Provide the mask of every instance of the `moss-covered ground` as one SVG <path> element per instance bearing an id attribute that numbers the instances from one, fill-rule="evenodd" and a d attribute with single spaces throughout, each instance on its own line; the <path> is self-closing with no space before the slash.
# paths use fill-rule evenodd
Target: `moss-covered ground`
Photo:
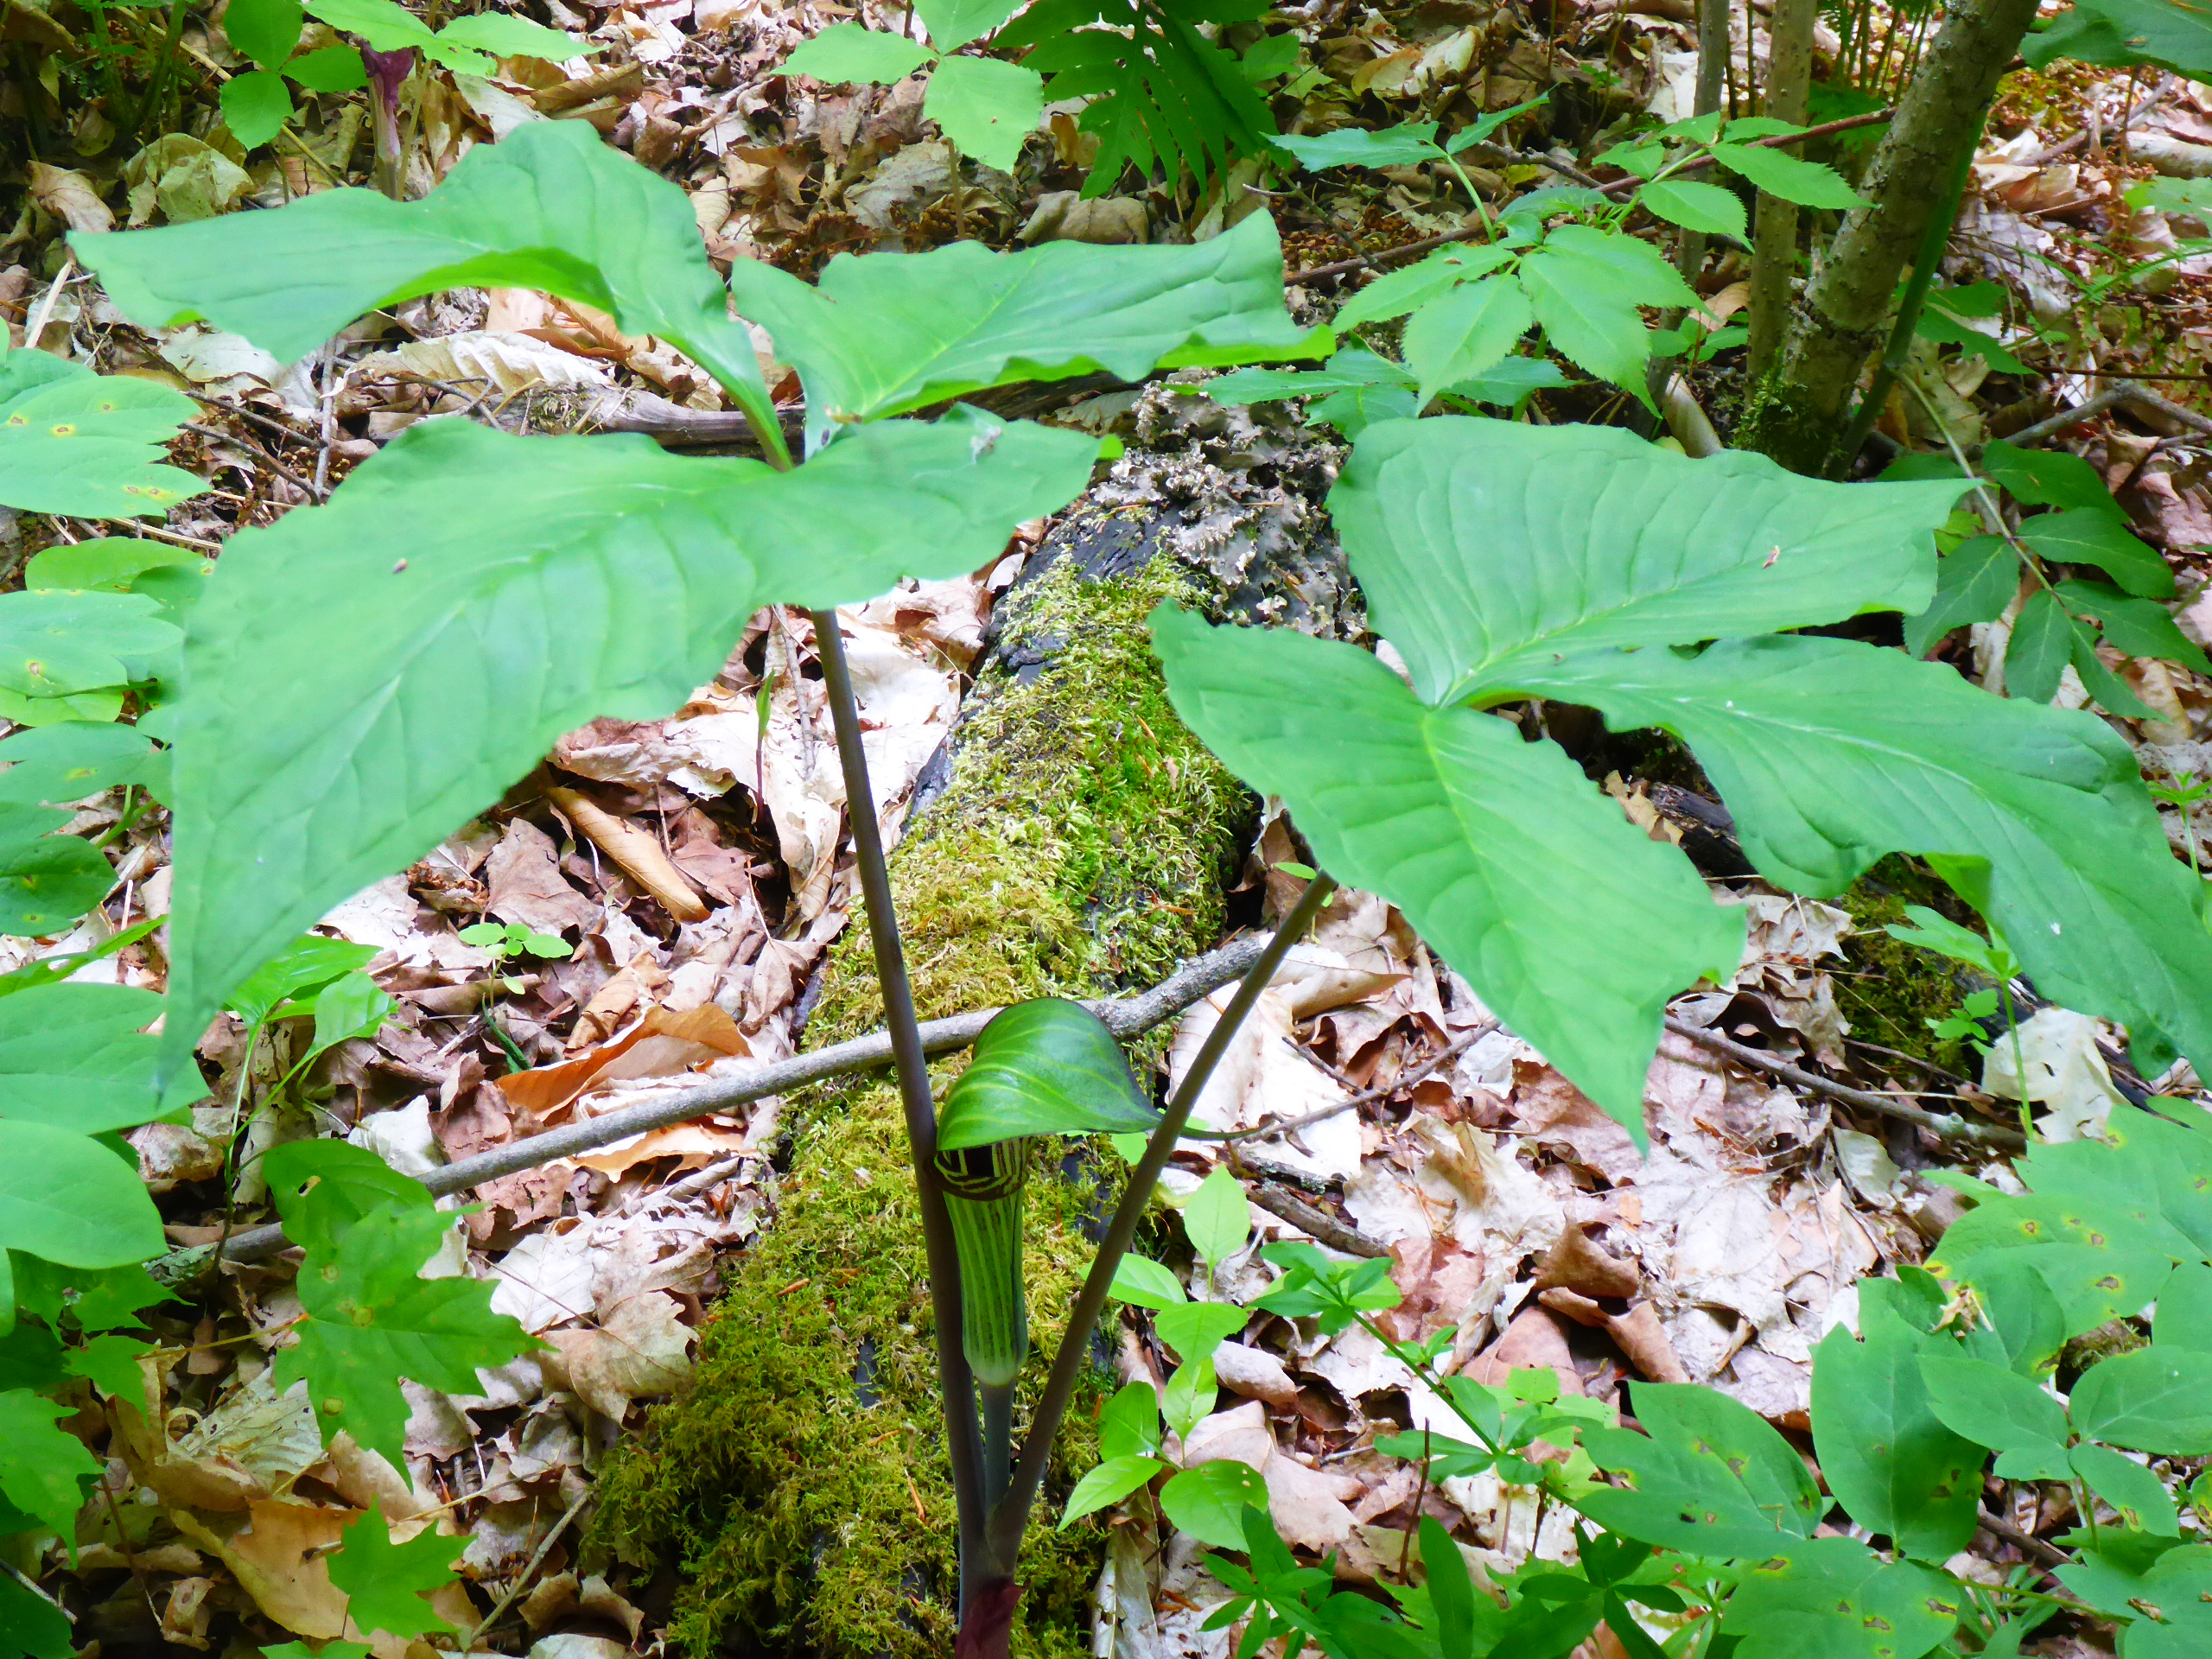
<path id="1" fill-rule="evenodd" d="M 632 1557 L 679 1562 L 683 1580 L 670 1641 L 678 1649 L 864 1659 L 947 1655 L 953 1638 L 953 1498 L 941 1438 L 923 1250 L 898 1100 L 888 1079 L 873 1079 L 791 1103 L 792 1154 L 776 1221 L 742 1263 L 701 1339 L 696 1387 L 655 1414 L 642 1440 L 623 1449 L 602 1481 L 599 1536 Z M 925 1019 L 1042 995 L 1081 995 L 1153 980 L 1220 937 L 1223 878 L 1249 801 L 1174 717 L 1149 652 L 1143 619 L 1160 599 L 1202 600 L 1165 556 L 1130 577 L 1091 584 L 1065 562 L 1007 601 L 1007 643 L 1045 663 L 1033 677 L 987 676 L 963 727 L 952 780 L 893 855 L 894 888 L 919 1011 Z M 1085 1609 L 1103 1546 L 1098 1521 L 1059 1534 L 1050 1489 L 1025 1548 L 1016 1655 L 1086 1654 Z M 1028 1207 L 1028 1291 L 1034 1342 L 1024 1394 L 1033 1395 L 1091 1250 L 1082 1224 L 1100 1198 L 1094 1182 L 1032 1179 Z M 858 918 L 832 957 L 809 1039 L 832 1042 L 878 1024 L 881 1002 Z M 1087 1427 L 1095 1396 L 1072 1411 L 1054 1478 L 1058 1495 L 1095 1454 Z"/>

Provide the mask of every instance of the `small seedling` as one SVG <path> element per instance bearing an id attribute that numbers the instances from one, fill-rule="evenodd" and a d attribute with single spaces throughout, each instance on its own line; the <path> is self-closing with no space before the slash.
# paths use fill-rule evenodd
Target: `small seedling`
<path id="1" fill-rule="evenodd" d="M 543 959 L 566 959 L 573 955 L 573 948 L 557 936 L 539 932 L 520 923 L 504 924 L 486 921 L 460 930 L 458 936 L 464 943 L 488 950 L 502 965 L 524 957 Z M 511 976 L 503 976 L 499 982 L 501 988 L 512 994 L 524 988 L 520 981 Z"/>

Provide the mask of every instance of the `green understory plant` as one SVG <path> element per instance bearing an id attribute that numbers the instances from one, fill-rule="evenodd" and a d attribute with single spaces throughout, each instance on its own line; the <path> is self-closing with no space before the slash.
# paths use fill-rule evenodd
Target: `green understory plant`
<path id="1" fill-rule="evenodd" d="M 1637 832 L 1564 753 L 1487 711 L 1547 696 L 1598 707 L 1614 727 L 1663 726 L 1697 752 L 1762 874 L 1790 889 L 1834 894 L 1888 850 L 1923 854 L 2009 938 L 2045 993 L 2126 1025 L 2141 1058 L 2179 1048 L 2212 1060 L 2212 947 L 2125 746 L 2094 717 L 1988 696 L 1945 667 L 1851 640 L 1789 632 L 1876 610 L 1918 614 L 1936 593 L 1935 542 L 1962 480 L 1828 485 L 1737 454 L 1693 462 L 1616 431 L 1452 417 L 1367 425 L 1330 505 L 1374 620 L 1408 677 L 1354 645 L 1157 613 L 1154 639 L 1185 721 L 1254 787 L 1287 799 L 1319 864 L 1163 1110 L 1155 1110 L 1090 1014 L 1049 1002 L 1006 1011 L 942 1103 L 928 1077 L 874 816 L 854 815 L 854 849 L 915 1168 L 960 1537 L 962 1656 L 1004 1655 L 1019 1595 L 1017 1548 L 1109 1296 L 1153 1300 L 1185 1364 L 1153 1407 L 1195 1427 L 1230 1310 L 1177 1299 L 1125 1255 L 1196 1097 L 1242 1020 L 1340 878 L 1389 897 L 1504 1020 L 1640 1137 L 1642 1086 L 1668 996 L 1736 967 L 1744 934 L 1678 852 Z M 1264 213 L 1193 247 L 980 249 L 837 258 L 814 287 L 753 261 L 716 283 L 682 194 L 569 124 L 539 124 L 475 151 L 420 203 L 332 191 L 277 211 L 75 242 L 125 314 L 159 327 L 200 317 L 295 358 L 365 310 L 461 283 L 521 284 L 586 301 L 691 352 L 753 418 L 765 459 L 670 456 L 640 437 L 524 437 L 446 419 L 414 425 L 318 505 L 235 536 L 184 622 L 185 697 L 174 720 L 172 976 L 162 1063 L 175 1076 L 217 1006 L 340 899 L 420 857 L 592 716 L 659 717 L 716 671 L 753 612 L 775 603 L 811 611 L 849 801 L 874 799 L 834 606 L 985 563 L 1019 523 L 1065 505 L 1089 481 L 1096 441 L 957 405 L 933 422 L 899 417 L 988 386 L 1101 371 L 1124 377 L 1313 352 L 1281 308 L 1280 248 Z M 1823 1510 L 1796 1452 L 1742 1407 L 1636 1402 L 1655 1438 L 1580 1443 L 1620 1484 L 1572 1498 L 1595 1522 L 1578 1569 L 1523 1574 L 1489 1652 L 1536 1653 L 1567 1629 L 1637 1630 L 1643 1612 L 1727 1602 L 1721 1635 L 1886 1622 L 1943 1637 L 1942 1581 L 1909 1559 L 1950 1536 L 1898 1506 L 1956 1503 L 1953 1459 L 1915 1493 L 1857 1395 L 1895 1410 L 1939 1319 L 1895 1338 L 1870 1290 L 1865 1344 L 1832 1334 L 1821 1373 L 1846 1376 L 1822 1466 L 1868 1469 L 1866 1499 L 1836 1485 L 1849 1513 L 1901 1554 L 1812 1534 Z M 1011 1389 L 1027 1344 L 1018 1223 L 1031 1136 L 1099 1131 L 1146 1135 L 1017 1447 Z M 435 1218 L 364 1205 L 356 1225 L 308 1248 L 371 1269 L 396 1307 L 430 1298 L 412 1275 Z M 1575 1416 L 1527 1393 L 1452 1403 L 1473 1438 L 1424 1455 L 1524 1459 L 1525 1406 Z M 1236 1516 L 1255 1608 L 1307 1618 L 1319 1587 Z M 1290 1257 L 1284 1310 L 1380 1307 L 1373 1269 Z M 734 303 L 798 370 L 806 397 L 804 460 L 789 456 Z M 1166 1483 L 1180 1514 L 1218 1541 L 1253 1483 L 1201 1463 Z M 1463 1659 L 1488 1625 L 1459 1618 L 1461 1580 L 1439 1569 L 1412 1626 Z M 1631 1503 L 1649 1481 L 1676 1478 L 1741 1526 L 1685 1546 L 1682 1502 Z M 1156 1425 L 1135 1395 L 1116 1419 L 1116 1456 L 1157 1462 Z M 1191 1216 L 1204 1251 L 1235 1249 L 1212 1199 Z M 1543 270 L 1541 224 L 1506 255 Z M 1658 1548 L 1697 1554 L 1655 1578 Z M 465 1389 L 464 1356 L 430 1383 Z"/>

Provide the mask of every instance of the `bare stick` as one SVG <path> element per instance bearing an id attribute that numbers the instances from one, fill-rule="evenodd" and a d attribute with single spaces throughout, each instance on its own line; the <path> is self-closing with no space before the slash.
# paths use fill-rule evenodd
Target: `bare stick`
<path id="1" fill-rule="evenodd" d="M 1770 1073 L 1801 1089 L 1883 1115 L 1899 1118 L 1943 1137 L 2014 1154 L 2025 1150 L 2025 1139 L 2017 1132 L 1974 1123 L 1962 1118 L 1930 1113 L 1889 1096 L 1838 1084 L 1709 1030 L 1694 1027 L 1670 1014 L 1664 1019 L 1667 1029 L 1745 1066 Z"/>

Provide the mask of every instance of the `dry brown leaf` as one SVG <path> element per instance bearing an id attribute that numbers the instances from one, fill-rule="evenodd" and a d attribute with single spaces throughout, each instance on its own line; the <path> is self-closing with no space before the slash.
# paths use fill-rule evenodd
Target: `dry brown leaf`
<path id="1" fill-rule="evenodd" d="M 550 1122 L 582 1096 L 621 1080 L 679 1076 L 721 1058 L 750 1054 L 750 1045 L 730 1016 L 716 1005 L 709 1003 L 679 1013 L 654 1007 L 624 1036 L 560 1064 L 510 1074 L 496 1085 L 515 1108 L 530 1113 L 540 1124 Z"/>
<path id="2" fill-rule="evenodd" d="M 168 1516 L 180 1532 L 222 1561 L 264 1613 L 288 1631 L 315 1639 L 335 1638 L 346 1634 L 346 1597 L 333 1586 L 325 1557 L 340 1541 L 344 1528 L 356 1518 L 359 1512 L 264 1498 L 251 1505 L 248 1525 L 221 1536 L 185 1510 L 172 1508 Z"/>
<path id="3" fill-rule="evenodd" d="M 620 1423 L 634 1397 L 674 1393 L 690 1381 L 691 1330 L 682 1322 L 680 1307 L 671 1295 L 655 1293 L 625 1300 L 595 1328 L 553 1331 L 549 1338 L 560 1349 L 575 1392 L 603 1414 Z"/>
<path id="4" fill-rule="evenodd" d="M 556 848 L 549 836 L 527 819 L 517 818 L 510 823 L 498 847 L 492 851 L 484 866 L 491 913 L 505 921 L 556 936 L 569 927 L 586 931 L 600 919 L 601 905 L 577 891 L 560 872 Z"/>
<path id="5" fill-rule="evenodd" d="M 39 206 L 77 232 L 98 234 L 113 230 L 116 219 L 89 178 L 85 174 L 33 160 L 28 167 L 29 194 Z"/>

